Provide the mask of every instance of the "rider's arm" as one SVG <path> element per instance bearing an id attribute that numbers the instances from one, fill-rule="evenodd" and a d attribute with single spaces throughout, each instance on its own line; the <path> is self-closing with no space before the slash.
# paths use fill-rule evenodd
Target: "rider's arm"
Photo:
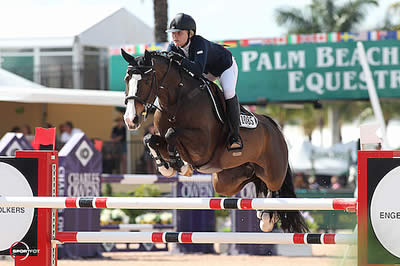
<path id="1" fill-rule="evenodd" d="M 183 67 L 184 67 L 197 76 L 201 76 L 204 72 L 207 61 L 208 53 L 208 48 L 204 39 L 203 39 L 197 38 L 199 39 L 193 39 L 191 44 L 192 48 L 194 51 L 194 57 L 192 61 L 188 58 L 184 58 L 181 63 Z"/>

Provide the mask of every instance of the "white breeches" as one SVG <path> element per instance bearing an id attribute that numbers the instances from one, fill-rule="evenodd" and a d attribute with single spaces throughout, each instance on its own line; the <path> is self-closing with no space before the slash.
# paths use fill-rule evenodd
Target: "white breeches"
<path id="1" fill-rule="evenodd" d="M 219 82 L 220 83 L 224 93 L 224 98 L 227 100 L 232 98 L 235 96 L 235 92 L 238 74 L 238 66 L 233 56 L 232 58 L 232 62 L 233 60 L 232 66 L 223 72 L 220 77 L 216 77 L 209 73 L 205 75 L 208 80 L 215 81 L 217 78 Z"/>

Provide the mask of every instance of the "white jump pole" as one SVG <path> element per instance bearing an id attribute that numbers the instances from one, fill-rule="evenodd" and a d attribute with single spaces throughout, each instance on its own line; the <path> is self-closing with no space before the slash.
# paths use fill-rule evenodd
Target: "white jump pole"
<path id="1" fill-rule="evenodd" d="M 382 144 L 384 149 L 389 149 L 386 132 L 386 127 L 378 95 L 377 94 L 374 82 L 365 51 L 363 44 L 359 41 L 357 44 L 357 50 L 359 54 L 360 63 L 362 67 L 363 71 L 365 75 L 365 79 L 367 86 L 370 100 L 373 110 L 375 117 L 380 125 L 382 136 L 382 140 L 383 140 Z"/>
<path id="2" fill-rule="evenodd" d="M 35 197 L 6 197 L 0 197 L 0 207 L 15 207 L 38 208 L 55 208 L 59 209 L 70 208 L 111 208 L 134 209 L 225 209 L 256 210 L 266 209 L 271 210 L 344 210 L 354 212 L 357 206 L 357 200 L 346 198 L 341 199 L 321 198 L 316 199 L 296 198 L 257 198 L 253 199 L 239 198 L 174 198 L 136 197 Z"/>
<path id="3" fill-rule="evenodd" d="M 103 243 L 107 242 L 116 243 L 224 243 L 247 244 L 356 244 L 356 234 L 336 234 L 292 233 L 239 233 L 217 232 L 59 232 L 56 236 L 55 244 L 68 243 Z"/>

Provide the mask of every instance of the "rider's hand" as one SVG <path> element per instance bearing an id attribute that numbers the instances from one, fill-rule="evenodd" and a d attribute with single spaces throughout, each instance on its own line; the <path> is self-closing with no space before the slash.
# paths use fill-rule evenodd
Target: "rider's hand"
<path id="1" fill-rule="evenodd" d="M 167 56 L 168 56 L 168 58 L 173 60 L 179 63 L 180 64 L 181 64 L 184 57 L 178 53 L 171 51 L 170 51 Z"/>

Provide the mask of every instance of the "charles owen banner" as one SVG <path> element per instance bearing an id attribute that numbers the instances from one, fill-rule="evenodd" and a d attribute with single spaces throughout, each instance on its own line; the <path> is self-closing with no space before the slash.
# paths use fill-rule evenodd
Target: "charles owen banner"
<path id="1" fill-rule="evenodd" d="M 238 82 L 236 91 L 242 103 L 254 103 L 266 101 L 299 101 L 322 100 L 351 99 L 364 99 L 369 98 L 364 74 L 360 65 L 356 41 L 289 44 L 250 45 L 248 41 L 245 46 L 242 41 L 232 41 L 229 48 L 235 58 L 239 68 Z M 379 96 L 385 98 L 400 97 L 400 56 L 399 52 L 400 40 L 363 41 L 366 53 L 377 91 Z M 123 80 L 127 65 L 119 54 L 119 49 L 110 49 L 110 90 L 124 90 L 125 88 Z M 131 54 L 140 55 L 145 49 L 152 50 L 156 49 L 163 50 L 165 45 L 161 44 L 155 47 L 145 47 L 141 51 L 130 49 Z"/>

